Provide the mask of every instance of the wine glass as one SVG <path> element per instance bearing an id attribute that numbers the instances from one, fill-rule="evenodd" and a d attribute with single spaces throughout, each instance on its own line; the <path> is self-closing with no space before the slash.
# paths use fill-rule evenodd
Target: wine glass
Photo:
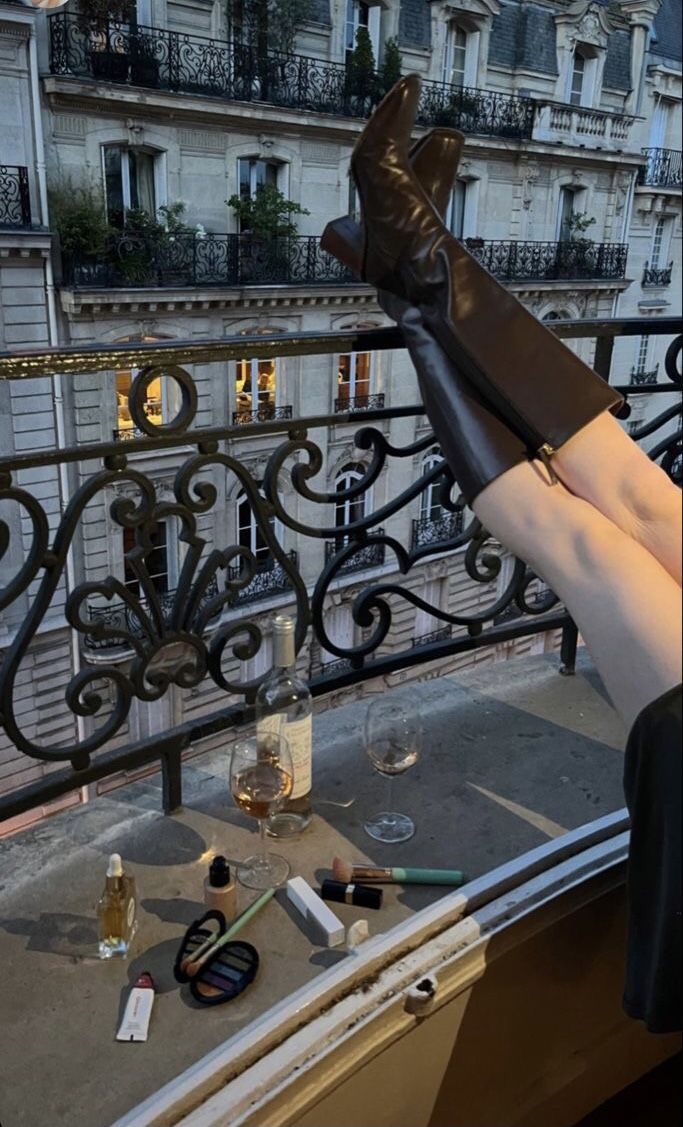
<path id="1" fill-rule="evenodd" d="M 370 704 L 366 716 L 364 734 L 366 752 L 374 768 L 388 779 L 387 810 L 374 815 L 364 823 L 364 830 L 376 840 L 387 843 L 403 842 L 409 839 L 415 834 L 415 825 L 407 815 L 395 812 L 392 808 L 393 777 L 406 771 L 415 764 L 420 754 L 422 741 L 422 725 L 418 706 L 415 702 L 398 700 L 387 694 Z"/>
<path id="2" fill-rule="evenodd" d="M 293 784 L 293 767 L 288 742 L 276 733 L 262 732 L 257 735 L 237 740 L 233 747 L 230 768 L 231 793 L 237 806 L 247 814 L 258 819 L 261 845 L 260 853 L 248 858 L 237 866 L 237 877 L 241 884 L 252 889 L 263 890 L 280 885 L 287 879 L 290 869 L 288 862 L 282 857 L 267 851 L 265 838 L 266 820 L 291 793 Z"/>

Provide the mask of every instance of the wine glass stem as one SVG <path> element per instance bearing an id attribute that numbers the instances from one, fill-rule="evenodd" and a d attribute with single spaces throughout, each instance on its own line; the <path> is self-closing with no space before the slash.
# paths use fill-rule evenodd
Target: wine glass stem
<path id="1" fill-rule="evenodd" d="M 393 813 L 393 788 L 394 779 L 393 775 L 387 775 L 387 810 L 389 813 Z"/>
<path id="2" fill-rule="evenodd" d="M 267 857 L 266 826 L 266 820 L 262 818 L 258 818 L 260 841 L 260 853 L 263 866 L 266 867 L 268 862 Z"/>

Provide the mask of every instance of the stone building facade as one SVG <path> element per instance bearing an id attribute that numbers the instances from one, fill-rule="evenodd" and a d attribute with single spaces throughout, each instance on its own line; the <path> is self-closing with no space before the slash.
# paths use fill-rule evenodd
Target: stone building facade
<path id="1" fill-rule="evenodd" d="M 680 304 L 681 173 L 680 165 L 681 59 L 677 7 L 671 0 L 504 2 L 500 0 L 312 0 L 289 55 L 245 51 L 223 0 L 138 0 L 135 13 L 101 30 L 79 16 L 75 0 L 52 16 L 0 0 L 0 164 L 0 195 L 25 201 L 0 219 L 1 347 L 183 340 L 369 328 L 388 324 L 370 288 L 353 280 L 320 251 L 318 240 L 327 220 L 358 206 L 348 174 L 350 154 L 366 113 L 363 96 L 344 85 L 345 65 L 359 25 L 366 27 L 378 62 L 395 37 L 405 71 L 416 70 L 425 79 L 420 128 L 446 123 L 461 128 L 468 138 L 447 218 L 453 231 L 542 319 L 660 315 Z M 195 365 L 199 426 L 333 414 L 339 421 L 310 433 L 325 454 L 318 487 L 333 491 L 352 485 L 368 459 L 353 441 L 360 422 L 345 420 L 349 407 L 396 406 L 417 401 L 415 378 L 403 353 L 356 354 Z M 126 398 L 134 370 L 0 386 L 2 449 L 9 452 L 135 436 Z M 63 706 L 64 690 L 78 665 L 97 658 L 79 651 L 64 628 L 62 591 L 22 672 L 21 687 L 37 738 L 57 741 L 75 733 L 77 720 Z M 102 199 L 114 229 L 108 261 L 62 254 L 48 212 L 48 193 L 86 185 Z M 114 492 L 103 494 L 88 514 L 65 583 L 126 576 L 127 534 L 110 520 Z M 429 605 L 458 613 L 491 604 L 491 591 L 468 578 L 461 554 L 435 553 L 405 581 Z M 273 184 L 304 210 L 284 253 L 273 254 L 243 228 L 226 201 L 235 194 L 252 199 L 261 184 Z M 251 547 L 266 570 L 268 562 L 239 482 L 226 475 L 216 482 L 220 501 L 199 529 L 208 542 Z M 219 701 L 220 689 L 210 682 L 191 692 L 172 687 L 161 705 L 136 702 L 125 739 L 160 731 Z M 368 579 L 396 573 L 387 555 L 366 571 L 341 576 L 327 598 L 328 635 L 342 647 L 363 634 L 352 615 L 352 600 Z M 27 470 L 24 482 L 46 499 L 53 523 L 92 466 L 85 461 L 59 475 Z M 656 337 L 618 342 L 613 363 L 616 383 L 648 374 L 662 361 L 663 345 Z M 182 229 L 160 247 L 143 233 L 132 248 L 121 219 L 128 208 L 154 216 L 182 202 Z M 407 546 L 445 517 L 431 488 L 393 519 L 392 533 Z M 437 456 L 429 449 L 380 476 L 365 504 L 377 508 L 410 484 Z M 407 604 L 396 615 L 387 644 L 400 650 L 442 628 L 440 620 Z M 177 584 L 185 550 L 170 518 L 157 542 L 156 579 L 165 593 Z M 312 587 L 326 562 L 324 542 L 302 544 L 290 529 L 275 528 L 284 552 L 298 552 L 303 579 Z M 259 478 L 277 438 L 240 436 L 238 428 L 225 447 Z M 42 772 L 0 738 L 0 786 L 17 786 Z M 178 454 L 137 455 L 161 498 L 171 498 Z M 390 443 L 403 446 L 429 433 L 425 418 L 389 418 L 378 423 Z M 445 669 L 556 643 L 542 637 L 450 660 Z M 148 393 L 148 411 L 161 422 L 178 410 L 174 390 L 159 380 Z M 313 675 L 336 657 L 314 642 L 299 655 L 303 672 Z M 262 623 L 288 599 L 275 583 L 253 609 Z M 20 603 L 0 617 L 0 645 L 7 644 L 26 610 Z M 301 523 L 318 519 L 302 497 L 290 497 Z M 268 646 L 247 664 L 251 678 L 268 668 Z M 7 516 L 18 536 L 31 534 L 15 511 Z M 328 515 L 341 528 L 350 514 L 339 504 Z M 631 421 L 645 417 L 649 399 L 644 393 Z M 593 345 L 580 340 L 575 347 L 590 361 Z"/>

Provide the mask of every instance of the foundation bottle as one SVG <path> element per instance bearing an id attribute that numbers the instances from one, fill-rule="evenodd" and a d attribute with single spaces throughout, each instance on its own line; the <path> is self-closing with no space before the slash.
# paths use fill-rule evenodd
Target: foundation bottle
<path id="1" fill-rule="evenodd" d="M 109 958 L 116 955 L 124 957 L 128 954 L 131 942 L 137 928 L 135 880 L 132 876 L 124 872 L 120 855 L 115 853 L 110 856 L 106 876 L 105 887 L 97 906 L 100 958 Z"/>
<path id="2" fill-rule="evenodd" d="M 211 862 L 209 873 L 204 882 L 204 900 L 207 907 L 222 912 L 228 922 L 235 919 L 237 912 L 237 898 L 236 885 L 226 858 L 221 855 L 216 855 Z"/>

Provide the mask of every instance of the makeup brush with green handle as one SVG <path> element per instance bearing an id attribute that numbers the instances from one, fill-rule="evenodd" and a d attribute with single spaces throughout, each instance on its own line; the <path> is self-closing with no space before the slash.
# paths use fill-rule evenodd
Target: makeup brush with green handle
<path id="1" fill-rule="evenodd" d="M 438 869 L 376 866 L 365 863 L 351 863 L 335 856 L 332 867 L 334 878 L 345 883 L 414 883 L 432 885 L 441 885 L 457 887 L 465 883 L 466 877 L 462 871 Z"/>

